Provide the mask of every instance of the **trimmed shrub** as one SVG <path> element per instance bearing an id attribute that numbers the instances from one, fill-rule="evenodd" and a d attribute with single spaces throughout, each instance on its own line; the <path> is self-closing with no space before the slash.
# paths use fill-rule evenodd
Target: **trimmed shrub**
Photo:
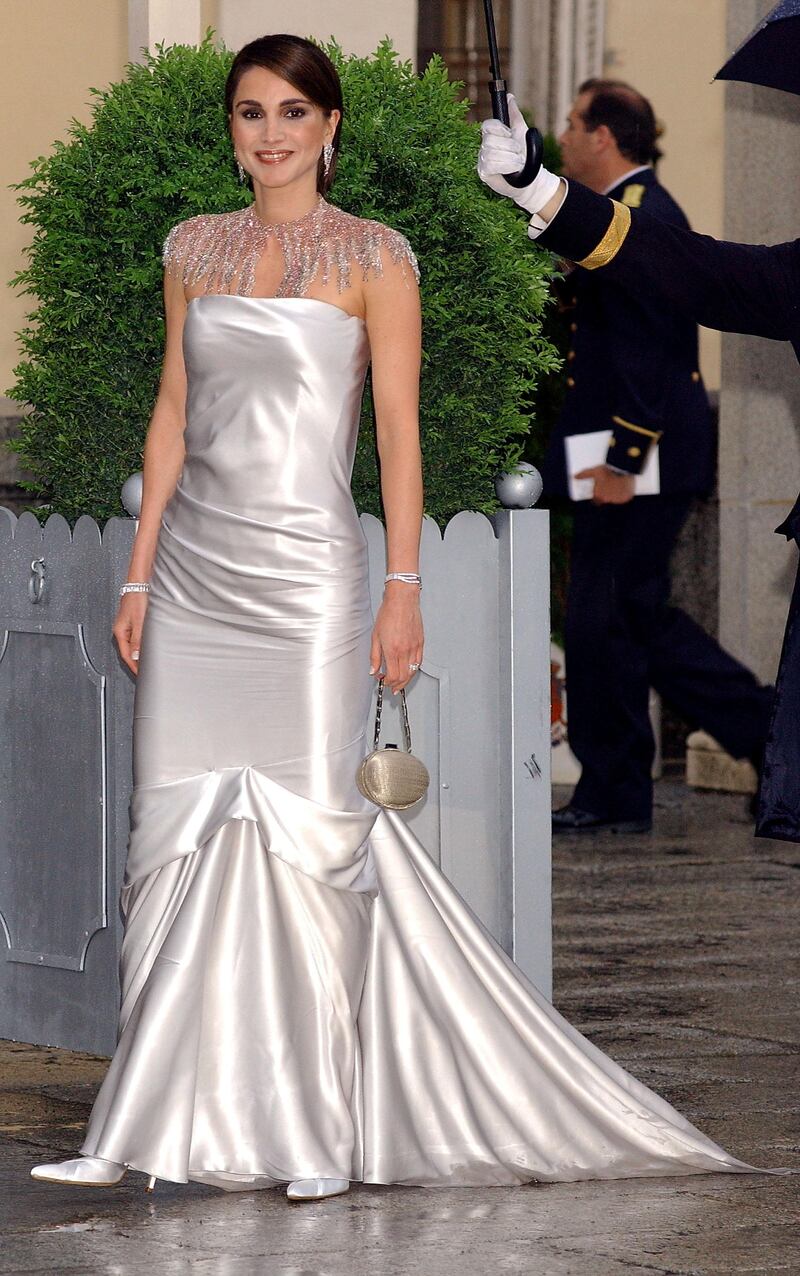
<path id="1" fill-rule="evenodd" d="M 251 196 L 236 181 L 223 104 L 223 86 L 232 54 L 214 47 L 209 36 L 201 46 L 162 49 L 144 65 L 131 65 L 123 81 L 99 93 L 90 127 L 73 124 L 69 140 L 33 164 L 32 174 L 20 187 L 25 220 L 36 228 L 28 265 L 15 282 L 35 300 L 29 324 L 20 335 L 23 355 L 11 395 L 31 407 L 16 447 L 35 481 L 29 487 L 46 506 L 72 519 L 85 512 L 101 519 L 120 513 L 119 492 L 123 479 L 140 467 L 142 444 L 158 383 L 163 342 L 160 249 L 169 227 L 190 215 L 240 208 Z M 384 42 L 371 58 L 345 57 L 335 44 L 328 49 L 341 71 L 346 108 L 340 164 L 331 200 L 350 212 L 386 222 L 407 234 L 421 261 L 425 328 L 421 415 L 427 510 L 443 523 L 461 508 L 495 509 L 492 476 L 522 456 L 537 377 L 557 367 L 559 357 L 540 324 L 553 268 L 550 257 L 531 248 L 522 218 L 510 201 L 497 199 L 479 183 L 474 170 L 479 134 L 439 59 L 419 77 Z M 362 428 L 352 485 L 358 509 L 380 512 L 373 431 Z M 373 415 L 369 389 L 364 402 L 365 422 Z"/>

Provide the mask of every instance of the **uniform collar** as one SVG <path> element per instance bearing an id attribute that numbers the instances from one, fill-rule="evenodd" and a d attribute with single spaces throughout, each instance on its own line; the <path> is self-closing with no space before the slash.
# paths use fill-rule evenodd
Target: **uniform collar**
<path id="1" fill-rule="evenodd" d="M 633 177 L 645 174 L 651 174 L 655 176 L 654 171 L 650 165 L 641 165 L 634 167 L 617 179 L 604 190 L 600 193 L 606 196 L 610 195 L 619 188 L 630 182 Z"/>

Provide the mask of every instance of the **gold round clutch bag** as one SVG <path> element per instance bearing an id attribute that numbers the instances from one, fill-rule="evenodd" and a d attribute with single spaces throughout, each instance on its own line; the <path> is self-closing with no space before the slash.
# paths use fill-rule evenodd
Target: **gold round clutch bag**
<path id="1" fill-rule="evenodd" d="M 429 786 L 429 774 L 423 762 L 411 753 L 411 737 L 404 689 L 401 693 L 401 714 L 406 748 L 402 750 L 395 745 L 379 746 L 383 693 L 383 678 L 379 684 L 373 749 L 362 762 L 357 771 L 356 780 L 360 792 L 369 800 L 385 808 L 402 810 L 410 808 L 423 798 Z"/>

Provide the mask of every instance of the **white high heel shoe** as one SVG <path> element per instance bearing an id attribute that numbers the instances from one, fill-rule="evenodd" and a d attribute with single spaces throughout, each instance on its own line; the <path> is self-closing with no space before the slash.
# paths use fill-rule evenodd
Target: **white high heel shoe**
<path id="1" fill-rule="evenodd" d="M 120 1183 L 127 1171 L 127 1166 L 95 1157 L 84 1156 L 57 1163 L 42 1164 L 31 1169 L 31 1177 L 38 1181 L 88 1187 L 110 1187 Z M 157 1181 L 155 1176 L 150 1176 L 145 1191 L 152 1192 Z"/>
<path id="2" fill-rule="evenodd" d="M 287 1189 L 287 1198 L 292 1201 L 307 1201 L 340 1195 L 349 1191 L 350 1185 L 349 1180 L 337 1179 L 315 1178 L 317 1179 L 302 1179 L 292 1182 Z"/>

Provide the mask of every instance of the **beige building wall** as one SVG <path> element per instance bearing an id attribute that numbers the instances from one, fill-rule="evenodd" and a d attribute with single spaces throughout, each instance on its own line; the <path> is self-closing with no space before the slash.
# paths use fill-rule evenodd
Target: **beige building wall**
<path id="1" fill-rule="evenodd" d="M 604 74 L 629 81 L 649 98 L 665 132 L 660 144 L 665 156 L 659 167 L 660 178 L 682 207 L 696 230 L 719 237 L 723 234 L 724 190 L 724 84 L 710 82 L 727 57 L 726 26 L 727 0 L 606 0 Z M 720 384 L 720 335 L 701 329 L 701 365 L 708 387 L 716 389 Z"/>
<path id="2" fill-rule="evenodd" d="M 30 301 L 14 293 L 8 282 L 24 264 L 24 250 L 31 237 L 31 229 L 20 223 L 16 192 L 8 187 L 28 176 L 32 159 L 50 152 L 54 140 L 66 138 L 71 117 L 86 123 L 91 115 L 89 87 L 102 88 L 121 76 L 128 55 L 127 0 L 2 0 L 0 7 L 0 114 L 3 124 L 0 170 L 0 223 L 4 229 L 0 244 L 0 397 L 9 387 L 18 357 L 15 333 L 21 328 Z"/>
<path id="3" fill-rule="evenodd" d="M 402 58 L 416 61 L 417 0 L 335 0 L 235 0 L 203 0 L 205 21 L 216 28 L 226 45 L 234 49 L 258 36 L 279 31 L 326 40 L 333 36 L 348 54 L 366 55 L 372 52 L 383 37 L 389 35 Z"/>

